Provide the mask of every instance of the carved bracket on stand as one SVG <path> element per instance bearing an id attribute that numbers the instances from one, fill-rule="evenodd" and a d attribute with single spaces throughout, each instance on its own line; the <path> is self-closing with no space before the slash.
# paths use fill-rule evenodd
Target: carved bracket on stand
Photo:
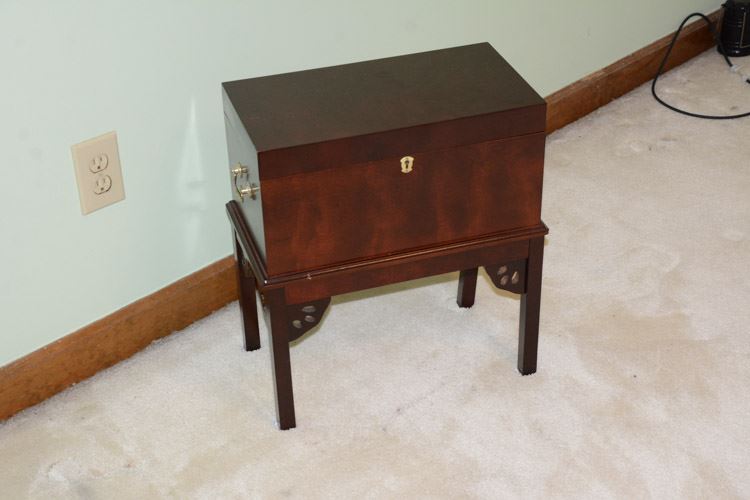
<path id="1" fill-rule="evenodd" d="M 329 297 L 308 303 L 287 305 L 287 317 L 289 322 L 289 342 L 293 341 L 299 338 L 312 328 L 317 325 L 330 304 L 331 298 Z"/>
<path id="2" fill-rule="evenodd" d="M 488 275 L 496 287 L 513 293 L 522 294 L 526 293 L 526 260 L 520 260 L 500 265 L 494 265 L 484 266 Z"/>

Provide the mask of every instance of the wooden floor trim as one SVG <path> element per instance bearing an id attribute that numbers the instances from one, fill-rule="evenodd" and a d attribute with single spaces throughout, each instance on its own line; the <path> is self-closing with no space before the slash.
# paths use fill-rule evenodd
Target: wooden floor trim
<path id="1" fill-rule="evenodd" d="M 157 339 L 184 328 L 237 298 L 234 257 L 226 257 L 178 281 L 28 355 L 0 368 L 0 420 L 6 419 L 17 412 L 34 405 L 114 364 L 128 358 Z"/>
<path id="2" fill-rule="evenodd" d="M 34 405 L 114 364 L 128 358 L 157 339 L 184 328 L 237 298 L 237 291 L 233 257 L 227 257 L 198 271 L 79 330 L 14 362 L 0 368 L 0 421 L 20 411 Z M 636 52 L 548 96 L 547 133 L 552 132 L 582 117 L 651 79 L 673 35 L 668 35 Z M 679 65 L 711 47 L 713 42 L 705 23 L 697 22 L 685 28 L 671 58 L 669 68 Z M 718 11 L 709 16 L 715 21 L 720 17 Z"/>
<path id="3" fill-rule="evenodd" d="M 674 34 L 674 32 L 664 37 L 612 64 L 581 79 L 548 96 L 547 127 L 548 134 L 571 123 L 632 90 L 653 78 Z M 714 46 L 714 41 L 705 22 L 699 20 L 684 28 L 670 56 L 666 69 L 672 69 Z M 718 10 L 708 15 L 713 23 L 718 23 L 722 12 Z"/>

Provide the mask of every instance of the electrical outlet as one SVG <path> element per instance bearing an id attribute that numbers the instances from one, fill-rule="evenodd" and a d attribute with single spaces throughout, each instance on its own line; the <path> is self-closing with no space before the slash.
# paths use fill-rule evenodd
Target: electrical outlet
<path id="1" fill-rule="evenodd" d="M 124 199 L 125 196 L 118 149 L 116 132 L 111 132 L 95 138 L 82 142 L 71 147 L 79 193 L 81 208 L 84 215 Z"/>

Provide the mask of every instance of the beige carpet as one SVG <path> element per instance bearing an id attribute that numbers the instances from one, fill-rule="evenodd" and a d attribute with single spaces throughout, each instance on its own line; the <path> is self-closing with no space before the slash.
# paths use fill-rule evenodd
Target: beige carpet
<path id="1" fill-rule="evenodd" d="M 475 307 L 461 311 L 455 306 L 456 274 L 335 298 L 321 328 L 292 348 L 298 428 L 284 433 L 276 430 L 267 338 L 261 352 L 243 352 L 237 303 L 158 343 L 133 358 L 0 425 L 0 497 L 5 498 L 547 498 L 750 498 L 750 121 L 710 122 L 681 117 L 654 104 L 645 86 L 548 138 L 543 218 L 551 229 L 546 250 L 538 374 L 522 378 L 515 370 L 518 298 L 492 290 L 485 276 L 480 279 Z M 713 50 L 665 77 L 661 86 L 665 99 L 698 110 L 723 112 L 750 107 L 750 88 L 728 72 Z"/>

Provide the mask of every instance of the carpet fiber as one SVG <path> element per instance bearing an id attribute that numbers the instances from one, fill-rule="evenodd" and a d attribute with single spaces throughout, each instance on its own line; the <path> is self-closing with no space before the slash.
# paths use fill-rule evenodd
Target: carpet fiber
<path id="1" fill-rule="evenodd" d="M 546 247 L 538 373 L 523 378 L 516 372 L 518 297 L 494 290 L 481 274 L 474 308 L 460 311 L 455 304 L 457 273 L 336 297 L 321 326 L 291 348 L 298 427 L 287 432 L 276 431 L 268 342 L 263 324 L 263 350 L 244 353 L 237 302 L 157 343 L 139 354 L 0 425 L 0 498 L 457 498 L 466 497 L 713 498 L 750 497 L 750 336 L 750 119 L 717 123 L 683 117 L 656 105 L 644 86 L 548 138 L 543 217 L 550 229 Z M 750 106 L 750 87 L 728 72 L 721 58 L 712 50 L 665 76 L 660 84 L 663 98 L 696 111 L 733 113 Z"/>

